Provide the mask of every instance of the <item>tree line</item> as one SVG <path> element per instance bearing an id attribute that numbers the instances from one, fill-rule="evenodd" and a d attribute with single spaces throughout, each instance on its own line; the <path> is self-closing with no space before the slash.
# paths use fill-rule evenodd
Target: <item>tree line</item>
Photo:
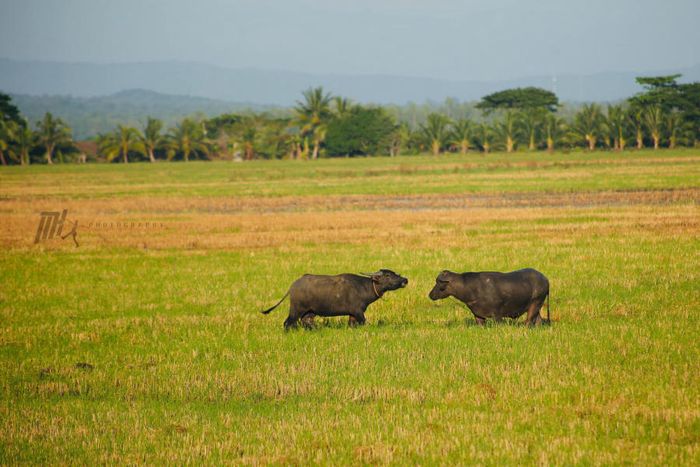
<path id="1" fill-rule="evenodd" d="M 73 142 L 70 128 L 63 120 L 48 113 L 32 127 L 23 117 L 8 95 L 0 93 L 0 165 L 96 160 L 111 162 L 206 159 L 281 159 L 312 160 L 322 157 L 414 154 L 480 151 L 487 153 L 496 150 L 508 152 L 583 148 L 587 150 L 606 149 L 621 151 L 630 148 L 696 146 L 700 140 L 700 83 L 678 84 L 679 75 L 636 78 L 644 91 L 623 102 L 605 105 L 594 103 L 584 104 L 566 117 L 562 116 L 562 106 L 554 92 L 534 87 L 509 89 L 484 96 L 474 107 L 477 115 L 452 117 L 446 112 L 431 112 L 419 123 L 406 118 L 397 107 L 362 105 L 340 96 L 334 96 L 319 87 L 306 90 L 289 115 L 272 115 L 268 113 L 224 114 L 211 118 L 185 118 L 166 130 L 161 120 L 149 117 L 141 128 L 122 125 L 87 142 Z"/>

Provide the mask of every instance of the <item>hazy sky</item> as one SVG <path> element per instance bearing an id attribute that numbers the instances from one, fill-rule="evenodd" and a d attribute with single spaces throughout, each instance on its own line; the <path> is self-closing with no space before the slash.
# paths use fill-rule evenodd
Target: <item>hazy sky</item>
<path id="1" fill-rule="evenodd" d="M 0 0 L 0 58 L 93 62 L 115 62 L 169 60 L 195 61 L 236 68 L 260 68 L 329 73 L 397 74 L 457 79 L 506 79 L 532 75 L 612 71 L 649 71 L 689 66 L 700 63 L 700 0 L 252 0 Z"/>

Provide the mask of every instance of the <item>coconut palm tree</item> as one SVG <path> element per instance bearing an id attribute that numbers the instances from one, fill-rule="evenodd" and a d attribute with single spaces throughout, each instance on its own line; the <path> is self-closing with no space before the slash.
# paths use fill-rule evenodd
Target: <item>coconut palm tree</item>
<path id="1" fill-rule="evenodd" d="M 30 152 L 35 143 L 35 134 L 28 125 L 26 121 L 23 124 L 17 125 L 16 130 L 14 133 L 14 139 L 12 147 L 10 149 L 10 154 L 14 159 L 19 161 L 21 165 L 30 165 Z"/>
<path id="2" fill-rule="evenodd" d="M 459 147 L 461 154 L 465 154 L 469 151 L 474 135 L 475 130 L 474 123 L 468 119 L 460 119 L 453 123 L 451 134 L 451 142 Z"/>
<path id="3" fill-rule="evenodd" d="M 655 150 L 659 148 L 659 144 L 661 139 L 661 135 L 664 122 L 664 115 L 662 109 L 659 105 L 652 105 L 645 108 L 643 112 L 643 121 L 653 141 L 653 146 Z"/>
<path id="4" fill-rule="evenodd" d="M 188 162 L 191 155 L 200 155 L 209 156 L 210 150 L 205 138 L 202 126 L 197 122 L 189 118 L 185 118 L 180 123 L 170 130 L 169 134 L 166 141 L 166 145 L 169 151 L 169 160 L 177 153 L 181 153 L 185 161 Z"/>
<path id="5" fill-rule="evenodd" d="M 516 112 L 512 110 L 506 110 L 503 114 L 502 118 L 496 124 L 496 132 L 503 143 L 504 143 L 507 153 L 510 153 L 514 151 L 516 142 L 519 134 L 518 121 Z"/>
<path id="6" fill-rule="evenodd" d="M 636 108 L 629 114 L 629 118 L 632 124 L 635 133 L 636 147 L 638 149 L 644 149 L 644 114 L 642 108 Z"/>
<path id="7" fill-rule="evenodd" d="M 129 163 L 128 155 L 131 150 L 143 154 L 147 153 L 139 133 L 135 128 L 127 126 L 119 125 L 114 131 L 100 137 L 98 144 L 101 153 L 105 155 L 108 161 L 112 161 L 116 158 L 121 157 L 124 163 Z"/>
<path id="8" fill-rule="evenodd" d="M 492 140 L 494 131 L 492 127 L 484 122 L 477 126 L 476 131 L 476 139 L 485 154 L 489 153 L 492 146 Z"/>
<path id="9" fill-rule="evenodd" d="M 345 116 L 352 108 L 352 104 L 350 100 L 344 97 L 338 96 L 333 97 L 334 109 L 336 116 L 341 117 Z"/>
<path id="10" fill-rule="evenodd" d="M 158 119 L 149 117 L 143 130 L 139 137 L 148 156 L 151 163 L 156 162 L 155 155 L 155 151 L 164 141 L 164 137 L 161 132 L 163 127 L 163 122 Z"/>
<path id="11" fill-rule="evenodd" d="M 564 137 L 566 130 L 566 124 L 565 120 L 552 113 L 547 113 L 544 119 L 543 126 L 546 141 L 547 151 L 551 153 L 553 152 L 556 144 L 558 142 Z"/>
<path id="12" fill-rule="evenodd" d="M 402 150 L 407 144 L 410 140 L 412 136 L 412 133 L 408 124 L 404 122 L 402 122 L 397 125 L 392 133 L 391 137 L 390 148 L 390 156 L 396 156 L 401 154 Z"/>
<path id="13" fill-rule="evenodd" d="M 0 118 L 0 164 L 4 166 L 7 165 L 7 161 L 5 157 L 5 153 L 11 148 L 11 144 L 15 137 L 16 128 L 17 126 L 15 122 L 10 120 L 5 120 Z"/>
<path id="14" fill-rule="evenodd" d="M 676 147 L 678 140 L 678 133 L 682 131 L 684 126 L 684 121 L 682 116 L 680 112 L 676 110 L 671 110 L 673 111 L 667 113 L 664 123 L 665 129 L 669 139 L 669 149 L 673 149 Z"/>
<path id="15" fill-rule="evenodd" d="M 627 112 L 622 105 L 608 105 L 607 111 L 606 126 L 613 141 L 613 149 L 619 151 L 624 151 L 627 142 L 626 138 L 629 120 L 629 117 Z"/>
<path id="16" fill-rule="evenodd" d="M 585 104 L 575 116 L 572 128 L 573 134 L 586 142 L 589 150 L 593 151 L 601 134 L 603 118 L 599 104 L 591 103 L 593 104 Z"/>
<path id="17" fill-rule="evenodd" d="M 48 164 L 53 164 L 53 155 L 57 146 L 72 142 L 71 129 L 59 118 L 55 118 L 51 113 L 47 112 L 42 120 L 37 123 L 37 137 L 40 143 L 44 146 L 46 158 Z"/>
<path id="18" fill-rule="evenodd" d="M 297 120 L 300 126 L 302 134 L 305 140 L 305 145 L 308 146 L 308 138 L 312 138 L 313 146 L 312 159 L 317 159 L 320 151 L 320 147 L 325 137 L 325 127 L 328 121 L 332 116 L 330 105 L 332 97 L 329 93 L 325 93 L 322 87 L 308 89 L 302 93 L 304 101 L 297 101 L 297 105 L 294 109 L 297 115 Z"/>
<path id="19" fill-rule="evenodd" d="M 430 148 L 433 155 L 439 155 L 443 147 L 449 138 L 450 120 L 444 115 L 436 113 L 432 113 L 428 115 L 425 123 L 420 127 L 422 135 L 425 141 Z"/>
<path id="20" fill-rule="evenodd" d="M 242 142 L 244 150 L 244 160 L 251 160 L 255 158 L 256 146 L 259 134 L 258 122 L 255 117 L 246 117 L 242 123 L 242 130 L 240 134 L 240 138 Z"/>
<path id="21" fill-rule="evenodd" d="M 525 110 L 519 114 L 519 121 L 524 134 L 527 136 L 528 142 L 528 150 L 533 151 L 536 149 L 537 143 L 537 137 L 544 123 L 545 117 L 548 113 L 546 109 L 538 107 L 534 107 Z"/>

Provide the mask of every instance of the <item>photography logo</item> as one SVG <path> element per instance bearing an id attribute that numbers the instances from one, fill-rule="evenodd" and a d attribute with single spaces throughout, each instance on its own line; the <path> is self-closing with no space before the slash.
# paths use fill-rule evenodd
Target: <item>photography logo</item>
<path id="1" fill-rule="evenodd" d="M 36 244 L 41 241 L 50 240 L 55 238 L 59 238 L 63 240 L 70 236 L 72 237 L 75 247 L 79 246 L 77 239 L 77 231 L 78 221 L 68 223 L 72 224 L 72 229 L 64 235 L 62 235 L 63 231 L 64 223 L 66 223 L 67 209 L 65 209 L 61 212 L 55 211 L 46 211 L 40 213 L 40 218 L 34 242 Z"/>

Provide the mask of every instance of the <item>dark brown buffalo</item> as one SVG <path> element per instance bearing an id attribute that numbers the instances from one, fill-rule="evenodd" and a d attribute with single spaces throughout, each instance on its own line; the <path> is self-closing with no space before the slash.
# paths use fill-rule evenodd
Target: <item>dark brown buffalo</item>
<path id="1" fill-rule="evenodd" d="M 409 283 L 407 279 L 387 269 L 382 269 L 377 272 L 365 275 L 343 274 L 331 276 L 325 275 L 313 275 L 307 274 L 296 280 L 290 287 L 287 293 L 275 306 L 261 312 L 266 315 L 282 303 L 286 297 L 290 296 L 290 310 L 289 315 L 284 324 L 285 329 L 295 326 L 300 318 L 305 326 L 311 326 L 314 316 L 349 316 L 349 324 L 365 324 L 365 318 L 364 313 L 369 305 L 380 298 L 386 292 L 404 287 Z"/>
<path id="2" fill-rule="evenodd" d="M 540 310 L 549 295 L 549 281 L 544 275 L 536 270 L 528 268 L 507 273 L 495 272 L 474 272 L 456 273 L 449 271 L 443 271 L 437 276 L 435 285 L 429 295 L 429 299 L 436 300 L 452 296 L 463 302 L 473 313 L 478 324 L 485 325 L 485 319 L 490 318 L 498 320 L 505 318 L 515 319 L 527 312 L 526 323 L 530 325 L 542 324 Z M 549 321 L 549 301 L 547 311 L 547 321 Z"/>

